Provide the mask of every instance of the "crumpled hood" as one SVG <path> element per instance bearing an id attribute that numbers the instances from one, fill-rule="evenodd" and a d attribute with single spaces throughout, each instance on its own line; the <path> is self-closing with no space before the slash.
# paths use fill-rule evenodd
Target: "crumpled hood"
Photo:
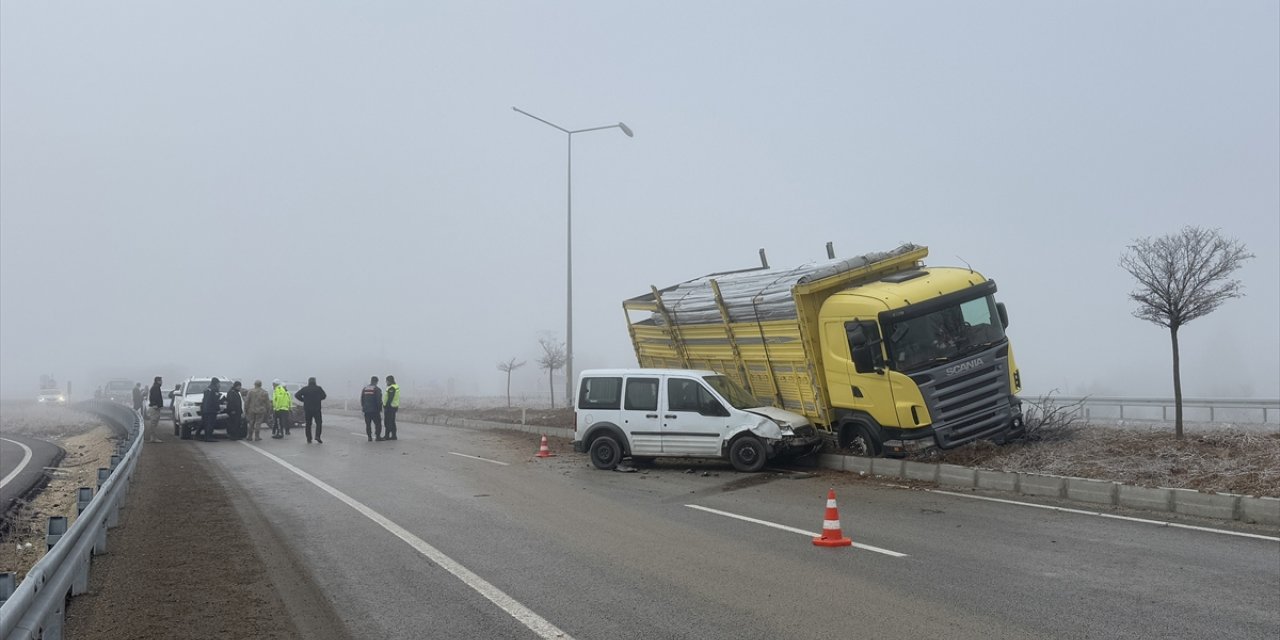
<path id="1" fill-rule="evenodd" d="M 746 411 L 767 417 L 792 428 L 810 424 L 809 420 L 802 415 L 786 410 L 770 406 L 747 409 Z"/>

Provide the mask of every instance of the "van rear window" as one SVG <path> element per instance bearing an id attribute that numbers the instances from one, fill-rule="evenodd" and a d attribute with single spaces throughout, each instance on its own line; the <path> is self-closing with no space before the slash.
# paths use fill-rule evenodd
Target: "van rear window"
<path id="1" fill-rule="evenodd" d="M 620 408 L 620 404 L 622 384 L 622 377 L 590 377 L 582 380 L 578 404 L 578 409 L 595 409 L 599 410 L 610 409 L 616 410 Z"/>

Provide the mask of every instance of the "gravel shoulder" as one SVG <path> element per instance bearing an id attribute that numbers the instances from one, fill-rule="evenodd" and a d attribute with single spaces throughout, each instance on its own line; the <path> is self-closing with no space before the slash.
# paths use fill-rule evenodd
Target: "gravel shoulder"
<path id="1" fill-rule="evenodd" d="M 200 443 L 170 439 L 160 444 L 147 444 L 142 452 L 120 523 L 109 535 L 108 553 L 94 559 L 88 592 L 71 600 L 67 610 L 67 637 L 117 640 L 246 638 L 265 639 L 339 639 L 352 637 L 332 606 L 282 539 L 280 533 L 235 483 L 206 460 L 200 448 L 241 446 L 233 442 Z"/>

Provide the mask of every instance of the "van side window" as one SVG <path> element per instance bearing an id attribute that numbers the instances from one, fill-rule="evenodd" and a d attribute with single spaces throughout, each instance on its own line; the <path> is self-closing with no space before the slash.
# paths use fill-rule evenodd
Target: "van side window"
<path id="1" fill-rule="evenodd" d="M 628 378 L 626 385 L 626 390 L 624 408 L 628 410 L 657 411 L 659 381 L 655 378 Z"/>
<path id="2" fill-rule="evenodd" d="M 583 379 L 581 385 L 578 405 L 579 409 L 620 409 L 622 378 L 618 377 L 593 377 Z"/>
<path id="3" fill-rule="evenodd" d="M 670 378 L 667 383 L 668 393 L 668 411 L 682 411 L 702 413 L 706 415 L 728 415 L 719 401 L 701 384 L 693 380 L 674 378 Z"/>

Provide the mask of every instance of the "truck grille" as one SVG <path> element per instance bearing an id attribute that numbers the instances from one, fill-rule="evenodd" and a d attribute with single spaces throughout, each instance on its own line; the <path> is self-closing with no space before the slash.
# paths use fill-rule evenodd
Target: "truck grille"
<path id="1" fill-rule="evenodd" d="M 939 447 L 950 448 L 995 433 L 1009 425 L 1012 419 L 1007 368 L 1007 347 L 1001 347 L 969 359 L 947 363 L 938 368 L 911 376 L 919 386 L 931 416 Z"/>

